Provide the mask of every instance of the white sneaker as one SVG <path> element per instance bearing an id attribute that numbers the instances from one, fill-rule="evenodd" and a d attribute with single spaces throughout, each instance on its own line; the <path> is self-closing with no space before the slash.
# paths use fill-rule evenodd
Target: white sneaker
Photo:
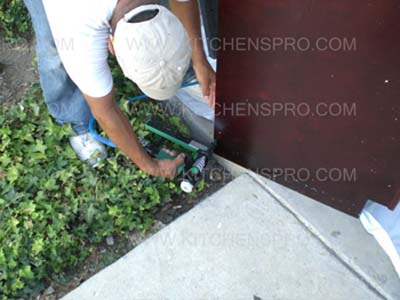
<path id="1" fill-rule="evenodd" d="M 72 147 L 77 154 L 79 159 L 86 162 L 93 167 L 96 167 L 101 160 L 106 158 L 107 156 L 106 150 L 103 144 L 98 141 L 89 133 L 85 133 L 77 136 L 70 137 L 70 143 Z"/>

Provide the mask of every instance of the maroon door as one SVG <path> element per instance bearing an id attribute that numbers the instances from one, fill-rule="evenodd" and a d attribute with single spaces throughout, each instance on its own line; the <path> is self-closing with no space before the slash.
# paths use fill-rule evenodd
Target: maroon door
<path id="1" fill-rule="evenodd" d="M 216 125 L 215 133 L 219 143 L 218 154 L 324 203 L 355 216 L 359 214 L 368 198 L 394 208 L 400 196 L 400 142 L 399 138 L 400 120 L 400 2 L 395 0 L 368 1 L 362 0 L 264 0 L 236 1 L 220 0 L 219 15 L 220 44 L 213 43 L 219 48 L 218 59 Z"/>

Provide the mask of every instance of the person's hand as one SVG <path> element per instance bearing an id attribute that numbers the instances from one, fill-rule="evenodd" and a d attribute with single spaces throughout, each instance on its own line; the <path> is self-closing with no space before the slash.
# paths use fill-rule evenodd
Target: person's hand
<path id="1" fill-rule="evenodd" d="M 115 56 L 115 50 L 113 44 L 113 38 L 111 35 L 108 40 L 108 48 L 109 52 L 113 55 L 111 56 Z"/>
<path id="2" fill-rule="evenodd" d="M 181 153 L 173 160 L 166 159 L 162 160 L 153 160 L 154 165 L 150 171 L 148 173 L 151 175 L 164 178 L 171 179 L 175 178 L 177 174 L 177 171 L 178 167 L 184 163 L 185 155 Z"/>
<path id="3" fill-rule="evenodd" d="M 202 91 L 204 97 L 208 102 L 209 106 L 214 109 L 215 105 L 216 83 L 216 75 L 214 71 L 206 59 L 202 59 L 199 63 L 193 65 L 196 75 L 197 79 L 201 85 Z"/>

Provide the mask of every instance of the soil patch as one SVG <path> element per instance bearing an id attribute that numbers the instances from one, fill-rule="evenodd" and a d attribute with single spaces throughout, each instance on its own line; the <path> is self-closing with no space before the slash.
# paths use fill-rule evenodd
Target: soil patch
<path id="1" fill-rule="evenodd" d="M 34 45 L 32 43 L 24 42 L 20 42 L 17 44 L 8 44 L 1 40 L 0 41 L 0 104 L 5 102 L 10 103 L 14 103 L 20 100 L 30 87 L 31 87 L 32 83 L 38 80 L 38 76 L 36 70 L 36 64 L 34 63 L 35 51 Z"/>

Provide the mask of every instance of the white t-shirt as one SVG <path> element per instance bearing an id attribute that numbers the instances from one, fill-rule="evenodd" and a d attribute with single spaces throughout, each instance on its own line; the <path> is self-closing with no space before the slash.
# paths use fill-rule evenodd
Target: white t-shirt
<path id="1" fill-rule="evenodd" d="M 46 13 L 59 55 L 69 76 L 83 93 L 92 97 L 103 97 L 111 92 L 113 85 L 112 75 L 107 62 L 108 54 L 108 42 L 110 26 L 110 22 L 117 4 L 118 0 L 43 0 Z M 191 1 L 189 0 L 177 0 L 181 2 Z"/>

